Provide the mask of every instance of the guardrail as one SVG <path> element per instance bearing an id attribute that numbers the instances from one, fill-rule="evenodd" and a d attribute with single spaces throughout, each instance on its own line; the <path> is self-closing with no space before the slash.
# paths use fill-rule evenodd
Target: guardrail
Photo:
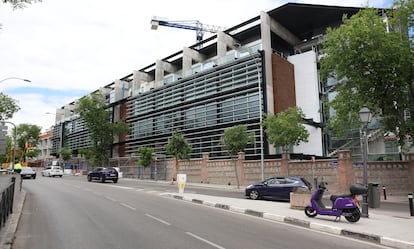
<path id="1" fill-rule="evenodd" d="M 1 191 L 0 206 L 0 230 L 3 228 L 9 216 L 13 211 L 14 195 L 15 183 L 16 177 L 12 175 L 11 180 L 8 180 L 6 184 L 2 184 L 0 191 Z"/>

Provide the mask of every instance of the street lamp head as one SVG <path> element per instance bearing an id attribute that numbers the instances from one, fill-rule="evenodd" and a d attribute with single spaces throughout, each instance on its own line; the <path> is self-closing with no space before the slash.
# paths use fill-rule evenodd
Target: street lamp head
<path id="1" fill-rule="evenodd" d="M 17 80 L 21 80 L 27 82 L 29 82 L 30 84 L 31 81 L 27 79 L 16 77 L 8 77 L 3 79 L 2 80 L 1 78 L 0 83 L 4 81 L 13 79 Z"/>
<path id="2" fill-rule="evenodd" d="M 370 110 L 366 107 L 363 107 L 359 112 L 359 116 L 361 123 L 365 124 L 365 125 L 371 122 L 372 114 Z"/>

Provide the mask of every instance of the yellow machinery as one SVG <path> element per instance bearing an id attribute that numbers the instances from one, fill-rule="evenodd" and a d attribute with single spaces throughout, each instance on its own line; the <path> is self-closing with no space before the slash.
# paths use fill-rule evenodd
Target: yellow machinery
<path id="1" fill-rule="evenodd" d="M 29 143 L 26 141 L 24 150 L 23 151 L 22 153 L 17 147 L 15 153 L 14 153 L 13 152 L 13 148 L 8 150 L 7 156 L 6 163 L 1 164 L 3 169 L 10 167 L 11 162 L 13 166 L 13 153 L 16 158 L 18 158 L 18 155 L 20 155 L 19 161 L 22 166 L 28 166 L 28 164 L 29 162 L 25 160 L 25 156 L 27 151 L 31 151 L 35 149 L 35 147 L 31 147 Z"/>

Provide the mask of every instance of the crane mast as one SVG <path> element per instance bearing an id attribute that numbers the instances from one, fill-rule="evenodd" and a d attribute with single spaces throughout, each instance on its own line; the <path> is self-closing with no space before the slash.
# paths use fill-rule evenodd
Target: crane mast
<path id="1" fill-rule="evenodd" d="M 202 23 L 197 20 L 172 21 L 170 21 L 157 17 L 153 17 L 151 21 L 151 29 L 156 30 L 159 26 L 163 26 L 183 29 L 192 30 L 196 31 L 196 38 L 197 42 L 200 42 L 203 38 L 204 32 L 217 33 L 218 31 L 222 31 L 226 29 L 224 28 L 219 26 L 202 24 Z"/>

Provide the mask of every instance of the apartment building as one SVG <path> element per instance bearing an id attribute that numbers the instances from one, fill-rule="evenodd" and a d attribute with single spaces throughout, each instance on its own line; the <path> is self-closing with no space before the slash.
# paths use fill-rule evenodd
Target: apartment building
<path id="1" fill-rule="evenodd" d="M 46 165 L 51 162 L 54 158 L 55 157 L 51 156 L 52 152 L 52 144 L 53 130 L 49 129 L 39 135 L 39 145 L 38 143 L 37 147 L 39 150 L 39 154 L 36 158 L 37 161 L 41 161 L 42 162 Z"/>
<path id="2" fill-rule="evenodd" d="M 344 14 L 350 16 L 358 12 L 361 8 L 289 3 L 267 12 L 260 12 L 257 16 L 206 39 L 162 59 L 154 58 L 154 63 L 137 70 L 95 91 L 105 95 L 114 121 L 123 119 L 130 125 L 131 133 L 114 142 L 111 157 L 122 157 L 136 153 L 140 146 L 153 147 L 158 154 L 165 154 L 164 147 L 174 129 L 182 132 L 193 148 L 191 157 L 200 158 L 203 153 L 209 153 L 210 158 L 223 158 L 228 156 L 227 152 L 220 141 L 225 129 L 240 124 L 246 125 L 249 131 L 254 133 L 255 141 L 246 148 L 246 157 L 256 158 L 263 154 L 268 156 L 280 153 L 277 149 L 268 144 L 260 124 L 265 113 L 278 113 L 289 107 L 298 106 L 303 110 L 307 121 L 306 127 L 310 133 L 309 142 L 294 147 L 291 152 L 299 154 L 323 157 L 333 155 L 338 148 L 345 149 L 344 145 L 359 146 L 359 139 L 352 143 L 346 141 L 334 143 L 322 124 L 326 121 L 322 114 L 324 95 L 331 86 L 320 82 L 318 74 L 318 59 L 321 54 L 319 46 L 327 27 L 335 27 L 340 25 Z M 64 144 L 77 153 L 79 149 L 88 147 L 90 142 L 82 121 L 73 111 L 76 105 L 76 101 L 57 109 L 52 141 L 53 143 L 52 154 L 56 154 Z"/>

